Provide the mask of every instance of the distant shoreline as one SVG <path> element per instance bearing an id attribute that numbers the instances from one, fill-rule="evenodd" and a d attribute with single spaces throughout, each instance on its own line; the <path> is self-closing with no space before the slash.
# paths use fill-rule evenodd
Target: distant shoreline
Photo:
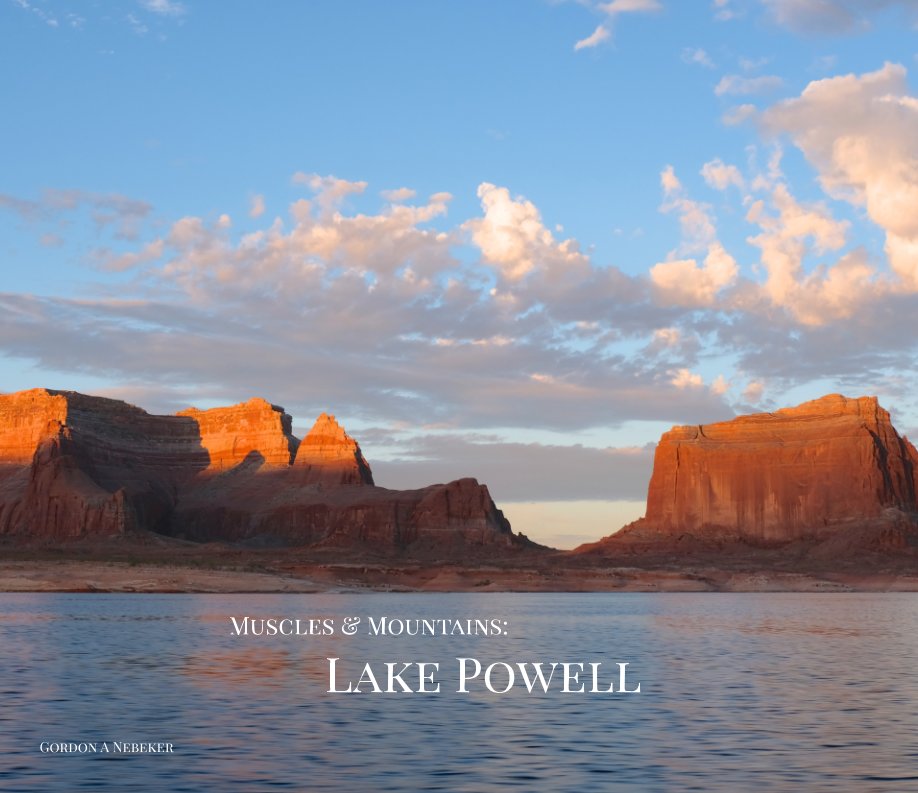
<path id="1" fill-rule="evenodd" d="M 264 594 L 358 592 L 842 592 L 918 592 L 918 575 L 899 573 L 799 573 L 779 571 L 727 571 L 697 566 L 683 571 L 632 567 L 535 569 L 524 567 L 461 567 L 449 564 L 307 564 L 293 574 L 282 572 L 257 572 L 235 569 L 203 569 L 189 565 L 65 560 L 57 561 L 0 561 L 0 593 L 260 593 Z"/>

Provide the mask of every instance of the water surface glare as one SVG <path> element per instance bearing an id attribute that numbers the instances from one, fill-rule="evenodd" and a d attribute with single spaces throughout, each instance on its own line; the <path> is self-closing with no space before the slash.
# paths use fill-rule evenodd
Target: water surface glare
<path id="1" fill-rule="evenodd" d="M 490 594 L 144 595 L 0 593 L 0 791 L 270 790 L 343 791 L 918 791 L 918 594 Z M 483 662 L 596 661 L 608 666 L 628 661 L 628 686 L 641 682 L 641 694 L 530 693 L 518 685 L 505 694 L 489 694 L 477 680 L 466 694 L 457 693 L 457 656 Z M 369 661 L 440 662 L 440 694 L 328 694 L 328 656 L 338 657 L 347 678 Z M 507 636 L 367 636 L 367 617 L 495 619 L 508 622 Z M 334 619 L 336 632 L 329 636 L 233 636 L 231 616 Z M 174 754 L 41 753 L 41 742 L 116 742 L 171 742 Z M 348 616 L 362 617 L 356 636 L 340 635 L 341 621 Z"/>

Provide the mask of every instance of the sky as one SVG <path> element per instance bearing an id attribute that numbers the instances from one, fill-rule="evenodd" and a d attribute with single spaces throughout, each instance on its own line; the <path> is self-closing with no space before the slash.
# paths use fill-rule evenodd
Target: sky
<path id="1" fill-rule="evenodd" d="M 0 392 L 47 386 L 115 397 L 157 413 L 237 403 L 258 395 L 285 407 L 301 435 L 321 411 L 333 412 L 359 442 L 380 486 L 410 488 L 470 475 L 486 483 L 516 530 L 559 548 L 595 540 L 643 514 L 655 441 L 671 425 L 704 423 L 788 406 L 829 393 L 879 396 L 901 432 L 918 434 L 918 91 L 918 0 L 438 0 L 319 0 L 271 3 L 174 0 L 0 0 Z"/>

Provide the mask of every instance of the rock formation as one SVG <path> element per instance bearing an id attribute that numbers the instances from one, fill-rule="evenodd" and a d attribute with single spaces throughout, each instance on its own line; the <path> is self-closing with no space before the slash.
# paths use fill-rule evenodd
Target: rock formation
<path id="1" fill-rule="evenodd" d="M 43 542 L 110 537 L 143 530 L 194 540 L 340 547 L 380 552 L 416 548 L 455 550 L 471 546 L 508 547 L 521 544 L 484 487 L 471 478 L 411 491 L 393 491 L 374 486 L 371 471 L 357 444 L 330 415 L 322 414 L 302 443 L 292 435 L 292 418 L 281 408 L 260 399 L 225 408 L 185 410 L 174 416 L 154 416 L 120 401 L 68 392 L 37 389 L 0 396 L 0 535 L 17 542 Z"/>
<path id="2" fill-rule="evenodd" d="M 648 494 L 646 517 L 603 542 L 635 541 L 653 536 L 731 539 L 773 544 L 808 539 L 824 539 L 857 526 L 908 526 L 918 510 L 918 452 L 906 438 L 900 437 L 875 397 L 847 398 L 834 394 L 792 408 L 741 417 L 717 424 L 676 427 L 663 435 L 657 447 Z"/>
<path id="3" fill-rule="evenodd" d="M 304 474 L 303 481 L 312 484 L 325 484 L 333 486 L 344 484 L 374 484 L 370 468 L 363 456 L 357 443 L 346 433 L 333 416 L 322 413 L 312 428 L 299 445 L 294 462 L 295 467 Z"/>
<path id="4" fill-rule="evenodd" d="M 201 410 L 194 408 L 179 412 L 178 416 L 191 418 L 197 425 L 201 444 L 209 456 L 209 468 L 218 472 L 232 468 L 253 455 L 257 455 L 263 465 L 289 467 L 296 452 L 298 442 L 292 433 L 292 419 L 282 408 L 259 398 L 254 398 L 245 403 L 229 407 Z"/>

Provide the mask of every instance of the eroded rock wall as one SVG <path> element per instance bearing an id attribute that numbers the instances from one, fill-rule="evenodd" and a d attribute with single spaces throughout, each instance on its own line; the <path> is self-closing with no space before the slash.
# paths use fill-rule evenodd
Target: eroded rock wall
<path id="1" fill-rule="evenodd" d="M 452 550 L 473 545 L 513 545 L 514 535 L 484 486 L 471 479 L 409 491 L 393 491 L 375 487 L 369 466 L 358 445 L 331 415 L 322 414 L 302 443 L 292 433 L 292 419 L 283 409 L 259 398 L 226 408 L 184 410 L 175 416 L 154 416 L 121 401 L 75 393 L 39 389 L 0 396 L 0 534 L 32 543 L 112 537 L 139 529 L 195 540 L 310 545 L 382 551 L 405 548 L 416 543 Z"/>
<path id="2" fill-rule="evenodd" d="M 879 517 L 888 508 L 915 512 L 918 456 L 912 444 L 898 435 L 887 413 L 872 396 L 852 399 L 833 394 L 792 408 L 741 417 L 717 424 L 676 427 L 664 434 L 657 446 L 644 526 L 668 533 L 725 534 L 778 542 L 816 535 L 839 523 Z"/>

